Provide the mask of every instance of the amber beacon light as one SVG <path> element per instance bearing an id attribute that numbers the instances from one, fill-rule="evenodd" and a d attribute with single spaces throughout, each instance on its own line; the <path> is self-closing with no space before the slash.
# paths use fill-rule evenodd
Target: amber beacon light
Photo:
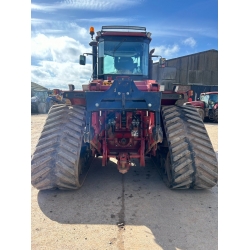
<path id="1" fill-rule="evenodd" d="M 95 32 L 94 31 L 94 27 L 91 26 L 89 30 L 90 30 L 90 34 L 92 39 L 93 39 L 93 36 Z"/>

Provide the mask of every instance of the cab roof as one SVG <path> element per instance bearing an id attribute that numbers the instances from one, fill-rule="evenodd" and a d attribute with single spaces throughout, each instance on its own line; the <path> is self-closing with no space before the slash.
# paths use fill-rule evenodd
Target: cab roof
<path id="1" fill-rule="evenodd" d="M 102 36 L 130 36 L 145 37 L 149 38 L 151 41 L 151 33 L 146 31 L 146 27 L 134 26 L 102 26 L 102 30 L 97 32 L 96 40 L 97 40 Z"/>

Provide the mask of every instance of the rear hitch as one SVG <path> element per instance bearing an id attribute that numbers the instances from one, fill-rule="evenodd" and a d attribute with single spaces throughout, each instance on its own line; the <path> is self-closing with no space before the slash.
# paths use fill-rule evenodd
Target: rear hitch
<path id="1" fill-rule="evenodd" d="M 118 157 L 117 158 L 118 162 L 117 163 L 117 167 L 120 173 L 124 174 L 127 173 L 131 165 L 129 158 L 130 160 L 130 158 L 128 154 L 126 153 L 120 153 Z"/>

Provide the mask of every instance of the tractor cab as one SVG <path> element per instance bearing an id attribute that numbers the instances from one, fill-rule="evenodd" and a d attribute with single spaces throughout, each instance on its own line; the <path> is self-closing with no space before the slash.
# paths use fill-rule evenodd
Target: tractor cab
<path id="1" fill-rule="evenodd" d="M 97 38 L 99 42 L 98 47 L 99 52 L 98 57 L 98 74 L 101 78 L 105 78 L 109 75 L 129 75 L 133 77 L 140 76 L 140 78 L 148 78 L 148 65 L 149 43 L 149 39 L 144 37 L 103 36 L 104 37 Z"/>
<path id="2" fill-rule="evenodd" d="M 86 61 L 86 55 L 93 55 L 93 78 L 106 80 L 110 79 L 114 79 L 118 76 L 128 76 L 134 80 L 150 79 L 149 55 L 150 57 L 149 49 L 150 37 L 151 33 L 146 31 L 146 27 L 116 26 L 102 26 L 101 31 L 98 31 L 94 41 L 90 42 L 92 49 L 92 53 L 86 53 L 80 56 L 80 64 L 84 65 Z M 90 33 L 94 34 L 94 30 L 92 26 Z"/>
<path id="3" fill-rule="evenodd" d="M 205 105 L 205 108 L 209 108 L 209 109 L 213 108 L 213 107 L 217 102 L 218 104 L 218 92 L 209 92 L 205 93 L 201 93 L 200 97 L 200 101 L 203 101 Z"/>

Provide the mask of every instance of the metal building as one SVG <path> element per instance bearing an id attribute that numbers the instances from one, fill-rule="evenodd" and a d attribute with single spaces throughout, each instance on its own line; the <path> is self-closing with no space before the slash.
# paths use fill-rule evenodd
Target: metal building
<path id="1" fill-rule="evenodd" d="M 34 92 L 37 91 L 48 91 L 48 89 L 36 83 L 32 82 L 31 83 L 31 97 L 34 96 Z"/>
<path id="2" fill-rule="evenodd" d="M 166 60 L 164 66 L 159 68 L 159 63 L 153 63 L 153 70 L 152 75 L 153 79 L 157 80 L 161 85 L 165 85 L 165 89 L 173 89 L 173 84 L 184 85 L 218 85 L 218 51 L 214 49 L 189 55 L 172 59 Z"/>

